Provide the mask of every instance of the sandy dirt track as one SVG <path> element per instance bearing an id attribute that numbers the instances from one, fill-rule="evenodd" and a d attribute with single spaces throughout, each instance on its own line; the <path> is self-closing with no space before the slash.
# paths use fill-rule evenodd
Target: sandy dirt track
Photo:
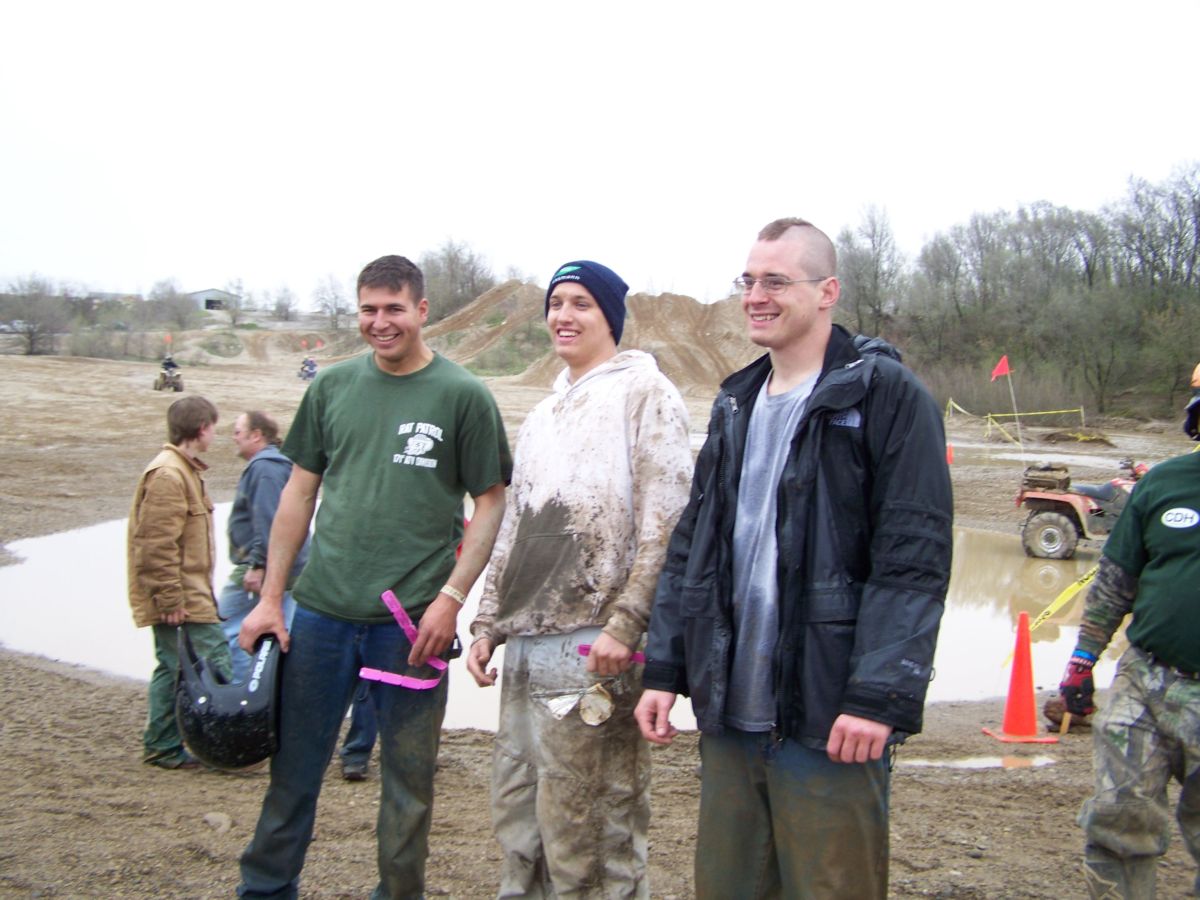
<path id="1" fill-rule="evenodd" d="M 139 764 L 140 736 L 145 711 L 144 685 L 49 661 L 0 651 L 0 871 L 0 897 L 229 897 L 237 884 L 237 859 L 255 822 L 267 775 L 262 771 L 236 775 L 158 771 Z M 1082 839 L 1073 817 L 1091 781 L 1090 735 L 1073 733 L 1055 747 L 996 744 L 978 731 L 1002 716 L 1002 702 L 934 704 L 927 712 L 926 732 L 904 746 L 892 784 L 892 895 L 898 897 L 1011 898 L 1084 896 L 1076 868 Z M 155 367 L 145 363 L 0 356 L 0 541 L 6 542 L 124 516 L 137 474 L 162 442 L 164 410 L 176 395 L 150 391 Z M 429 896 L 492 897 L 499 856 L 490 832 L 488 801 L 491 738 L 485 731 L 455 731 L 444 734 L 429 872 Z M 240 468 L 227 435 L 236 411 L 259 406 L 288 423 L 304 388 L 294 375 L 300 354 L 264 335 L 265 347 L 232 361 L 184 367 L 188 392 L 203 393 L 224 413 L 210 460 L 209 484 L 217 501 L 230 500 Z M 364 784 L 343 783 L 335 765 L 329 772 L 303 882 L 303 897 L 367 897 L 374 884 L 374 822 L 379 788 L 375 770 Z M 654 897 L 692 897 L 691 866 L 698 790 L 696 740 L 688 735 L 670 749 L 655 749 L 650 883 Z M 960 445 L 953 470 L 960 523 L 1014 530 L 1020 516 L 1011 504 L 1019 465 L 969 448 L 983 441 L 978 425 L 953 422 L 949 438 Z M 544 389 L 515 379 L 491 381 L 512 433 Z M 1176 836 L 1160 870 L 1160 897 L 1185 896 L 1194 870 Z M 1129 433 L 1119 442 L 1131 453 L 1157 459 L 1187 448 L 1180 438 L 1159 428 Z M 981 770 L 907 764 L 1010 754 L 1014 768 Z M 702 430 L 710 396 L 686 390 L 696 430 Z M 1051 766 L 1027 766 L 1036 755 L 1053 759 Z"/>

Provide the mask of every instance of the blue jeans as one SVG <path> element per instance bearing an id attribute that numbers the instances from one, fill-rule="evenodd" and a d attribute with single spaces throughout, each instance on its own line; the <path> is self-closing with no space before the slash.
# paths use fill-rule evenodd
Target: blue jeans
<path id="1" fill-rule="evenodd" d="M 270 781 L 254 836 L 242 856 L 239 896 L 257 898 L 296 898 L 308 844 L 312 836 L 317 801 L 325 770 L 335 750 L 342 718 L 359 683 L 358 669 L 367 666 L 429 679 L 436 672 L 427 666 L 412 671 L 405 662 L 412 646 L 396 623 L 365 625 L 344 622 L 298 607 L 293 622 L 290 651 L 284 657 L 281 685 L 280 748 L 270 763 Z M 379 881 L 374 898 L 422 898 L 432 812 L 434 771 L 449 682 L 445 676 L 437 688 L 419 691 L 381 684 L 373 690 L 380 731 L 381 797 L 377 826 Z"/>
<path id="2" fill-rule="evenodd" d="M 238 646 L 238 634 L 245 618 L 258 602 L 258 595 L 247 592 L 240 582 L 231 582 L 225 584 L 218 599 L 218 611 L 223 621 L 221 626 L 228 643 L 233 663 L 232 681 L 236 683 L 244 683 L 250 671 L 251 657 Z M 283 609 L 285 624 L 289 631 L 296 607 L 290 591 L 284 594 Z"/>
<path id="3" fill-rule="evenodd" d="M 378 728 L 372 691 L 386 686 L 373 687 L 372 683 L 364 680 L 354 694 L 351 711 L 351 722 L 339 754 L 343 765 L 368 762 L 377 737 Z"/>
<path id="4" fill-rule="evenodd" d="M 885 898 L 887 894 L 889 758 L 863 764 L 834 763 L 824 753 L 791 740 L 776 742 L 770 734 L 728 730 L 723 734 L 701 736 L 701 800 L 695 866 L 697 900 L 741 898 Z"/>

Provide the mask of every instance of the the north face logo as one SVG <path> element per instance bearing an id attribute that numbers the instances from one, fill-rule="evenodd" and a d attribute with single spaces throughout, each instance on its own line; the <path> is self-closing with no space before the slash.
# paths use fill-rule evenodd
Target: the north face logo
<path id="1" fill-rule="evenodd" d="M 861 427 L 862 417 L 860 412 L 856 409 L 849 409 L 839 413 L 830 419 L 830 424 L 836 426 L 857 428 Z"/>

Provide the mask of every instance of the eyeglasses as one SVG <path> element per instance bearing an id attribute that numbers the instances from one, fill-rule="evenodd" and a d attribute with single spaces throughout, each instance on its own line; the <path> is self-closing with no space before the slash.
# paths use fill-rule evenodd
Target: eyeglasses
<path id="1" fill-rule="evenodd" d="M 811 283 L 817 283 L 827 280 L 829 276 L 805 279 L 789 279 L 776 276 L 769 276 L 758 279 L 740 277 L 733 280 L 733 285 L 739 290 L 747 294 L 751 292 L 755 284 L 759 284 L 768 295 L 778 295 L 794 284 Z"/>

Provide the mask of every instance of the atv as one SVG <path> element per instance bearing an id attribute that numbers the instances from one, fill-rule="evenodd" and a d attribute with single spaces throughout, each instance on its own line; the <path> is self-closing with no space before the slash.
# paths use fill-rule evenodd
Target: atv
<path id="1" fill-rule="evenodd" d="M 1124 474 L 1104 484 L 1071 484 L 1069 472 L 1065 466 L 1046 464 L 1030 466 L 1023 471 L 1021 488 L 1016 498 L 1016 505 L 1026 507 L 1030 513 L 1022 526 L 1022 543 L 1027 556 L 1051 559 L 1071 559 L 1080 539 L 1102 540 L 1110 533 L 1126 503 L 1135 483 L 1148 469 L 1147 465 L 1123 458 L 1119 465 Z"/>
<path id="2" fill-rule="evenodd" d="M 176 392 L 183 392 L 184 386 L 181 370 L 176 366 L 169 369 L 165 368 L 160 369 L 155 378 L 153 386 L 154 390 L 158 391 L 170 389 Z"/>

